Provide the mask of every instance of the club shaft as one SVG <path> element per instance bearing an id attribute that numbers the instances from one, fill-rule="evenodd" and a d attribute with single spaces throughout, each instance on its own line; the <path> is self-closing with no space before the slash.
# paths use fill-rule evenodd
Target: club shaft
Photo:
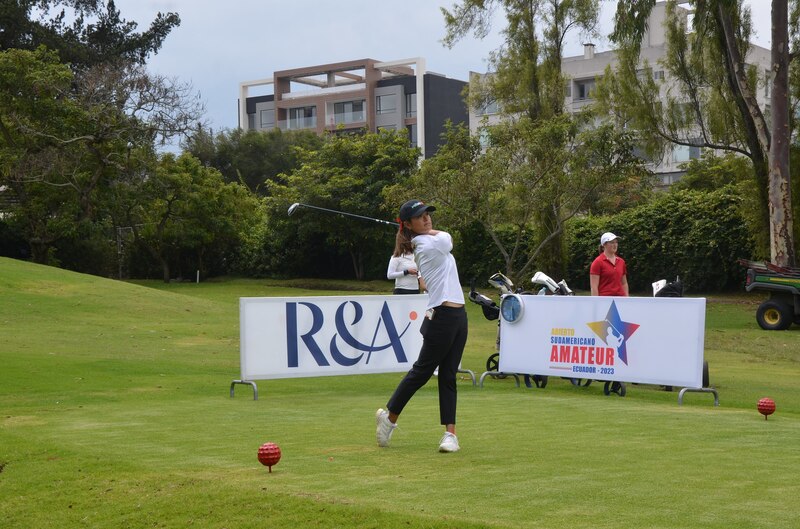
<path id="1" fill-rule="evenodd" d="M 398 223 L 374 218 L 364 216 L 320 207 L 301 203 L 298 203 L 298 206 L 322 211 L 334 214 L 342 215 L 360 219 L 379 223 L 387 225 L 398 226 L 400 225 Z"/>

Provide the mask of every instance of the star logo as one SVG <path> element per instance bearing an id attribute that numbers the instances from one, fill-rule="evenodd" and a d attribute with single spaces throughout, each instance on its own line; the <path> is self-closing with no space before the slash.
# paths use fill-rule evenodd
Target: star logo
<path id="1" fill-rule="evenodd" d="M 587 326 L 604 342 L 617 350 L 617 354 L 620 360 L 627 365 L 627 341 L 641 325 L 634 323 L 622 321 L 614 301 L 613 301 L 604 320 L 588 323 Z"/>

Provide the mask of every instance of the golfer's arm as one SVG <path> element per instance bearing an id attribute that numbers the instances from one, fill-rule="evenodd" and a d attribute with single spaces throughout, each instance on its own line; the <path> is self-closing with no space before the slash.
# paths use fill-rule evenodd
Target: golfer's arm
<path id="1" fill-rule="evenodd" d="M 590 274 L 590 291 L 592 296 L 597 296 L 599 292 L 598 288 L 599 286 L 599 275 Z M 625 288 L 627 289 L 627 283 Z"/>
<path id="2" fill-rule="evenodd" d="M 393 280 L 398 278 L 404 275 L 402 271 L 398 270 L 400 262 L 398 258 L 392 257 L 390 260 L 387 271 L 387 279 Z"/>
<path id="3" fill-rule="evenodd" d="M 621 281 L 621 285 L 623 289 L 624 293 L 624 296 L 629 296 L 629 288 L 626 275 L 623 275 Z"/>

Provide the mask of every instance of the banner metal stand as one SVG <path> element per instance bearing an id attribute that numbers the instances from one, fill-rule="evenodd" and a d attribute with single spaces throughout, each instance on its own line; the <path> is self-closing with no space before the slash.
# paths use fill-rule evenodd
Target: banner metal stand
<path id="1" fill-rule="evenodd" d="M 473 387 L 474 386 L 476 386 L 476 378 L 475 374 L 472 370 L 460 368 L 456 372 L 463 374 L 468 374 L 471 379 Z"/>
<path id="2" fill-rule="evenodd" d="M 714 406 L 719 406 L 719 398 L 718 391 L 714 388 L 688 388 L 688 387 L 680 390 L 678 397 L 678 404 L 682 405 L 683 401 L 683 397 L 686 392 L 693 392 L 712 393 L 714 396 Z"/>
<path id="3" fill-rule="evenodd" d="M 254 396 L 253 400 L 258 400 L 258 391 L 256 383 L 252 381 L 244 380 L 233 380 L 230 386 L 230 397 L 233 398 L 234 396 L 234 388 L 236 384 L 248 385 L 252 386 Z"/>

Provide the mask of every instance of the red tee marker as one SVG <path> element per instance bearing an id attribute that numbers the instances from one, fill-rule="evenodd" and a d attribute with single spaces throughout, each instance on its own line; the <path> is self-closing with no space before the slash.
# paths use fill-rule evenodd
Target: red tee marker
<path id="1" fill-rule="evenodd" d="M 258 452 L 258 459 L 263 465 L 268 466 L 270 474 L 271 472 L 271 467 L 279 462 L 281 457 L 281 451 L 278 445 L 271 442 L 267 442 L 260 446 Z"/>
<path id="2" fill-rule="evenodd" d="M 768 419 L 768 416 L 775 412 L 776 408 L 775 402 L 770 398 L 761 398 L 758 402 L 757 407 L 758 411 L 765 416 L 765 420 Z"/>

